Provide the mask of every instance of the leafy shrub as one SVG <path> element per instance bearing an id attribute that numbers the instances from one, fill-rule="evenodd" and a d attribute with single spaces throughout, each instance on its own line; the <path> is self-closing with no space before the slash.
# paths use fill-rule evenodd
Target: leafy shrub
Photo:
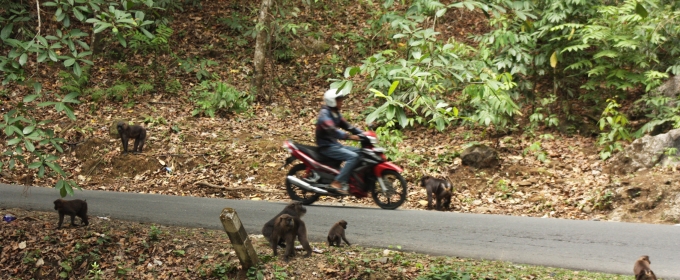
<path id="1" fill-rule="evenodd" d="M 192 90 L 192 98 L 196 107 L 192 112 L 193 117 L 194 116 L 202 114 L 210 117 L 214 117 L 216 113 L 230 113 L 234 112 L 238 113 L 246 110 L 253 99 L 253 96 L 238 90 L 232 86 L 221 82 L 213 82 L 203 81 L 202 83 Z"/>
<path id="2" fill-rule="evenodd" d="M 182 85 L 180 81 L 178 79 L 174 79 L 170 81 L 165 85 L 165 90 L 167 93 L 176 94 L 182 89 Z"/>
<path id="3" fill-rule="evenodd" d="M 607 99 L 608 105 L 603 112 L 599 124 L 600 130 L 604 131 L 606 132 L 600 133 L 598 144 L 604 148 L 600 151 L 600 156 L 602 160 L 609 158 L 615 151 L 619 151 L 623 149 L 621 141 L 631 141 L 631 135 L 628 127 L 628 120 L 625 115 L 621 114 L 617 109 L 621 106 L 613 99 Z M 606 127 L 610 131 L 605 131 Z"/>
<path id="4" fill-rule="evenodd" d="M 437 280 L 441 279 L 454 280 L 473 279 L 472 275 L 468 272 L 464 272 L 454 268 L 450 266 L 432 266 L 430 272 L 421 275 L 416 279 L 421 280 Z"/>

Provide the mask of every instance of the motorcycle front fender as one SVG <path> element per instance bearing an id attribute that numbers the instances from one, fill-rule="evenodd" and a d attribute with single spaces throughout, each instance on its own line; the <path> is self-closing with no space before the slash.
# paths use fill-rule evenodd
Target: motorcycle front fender
<path id="1" fill-rule="evenodd" d="M 380 177 L 382 176 L 383 171 L 388 170 L 392 170 L 400 173 L 404 170 L 402 168 L 391 162 L 382 162 L 375 166 L 374 171 L 375 176 L 379 178 Z"/>

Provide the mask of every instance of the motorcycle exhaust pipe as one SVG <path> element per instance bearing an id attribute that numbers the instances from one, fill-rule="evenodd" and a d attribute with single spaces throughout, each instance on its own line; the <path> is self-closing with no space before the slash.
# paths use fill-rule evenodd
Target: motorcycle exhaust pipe
<path id="1" fill-rule="evenodd" d="M 296 177 L 288 175 L 287 178 L 291 183 L 305 190 L 321 194 L 328 194 L 328 191 L 312 186 L 306 182 Z"/>

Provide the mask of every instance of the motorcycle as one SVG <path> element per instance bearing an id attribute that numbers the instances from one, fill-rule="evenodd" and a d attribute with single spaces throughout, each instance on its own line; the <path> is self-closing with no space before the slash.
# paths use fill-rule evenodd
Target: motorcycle
<path id="1" fill-rule="evenodd" d="M 358 198 L 365 198 L 370 193 L 375 203 L 383 209 L 396 209 L 405 202 L 408 189 L 406 182 L 400 173 L 402 169 L 393 163 L 389 162 L 384 154 L 385 150 L 376 146 L 378 139 L 374 131 L 368 131 L 360 135 L 360 161 L 351 173 L 348 183 L 349 187 L 348 194 Z M 343 197 L 330 184 L 339 172 L 342 161 L 335 160 L 322 155 L 318 147 L 301 144 L 291 140 L 285 140 L 282 146 L 292 155 L 285 160 L 284 168 L 298 159 L 303 162 L 293 166 L 289 171 L 285 181 L 286 191 L 292 200 L 301 202 L 305 205 L 309 205 L 315 202 L 322 196 Z"/>

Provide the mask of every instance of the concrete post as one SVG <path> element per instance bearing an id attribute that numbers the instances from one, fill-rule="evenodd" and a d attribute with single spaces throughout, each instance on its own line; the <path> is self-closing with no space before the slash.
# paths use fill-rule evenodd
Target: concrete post
<path id="1" fill-rule="evenodd" d="M 244 270 L 246 270 L 257 264 L 258 260 L 257 254 L 235 210 L 231 208 L 224 208 L 220 216 L 221 222 L 230 239 L 230 240 Z"/>

